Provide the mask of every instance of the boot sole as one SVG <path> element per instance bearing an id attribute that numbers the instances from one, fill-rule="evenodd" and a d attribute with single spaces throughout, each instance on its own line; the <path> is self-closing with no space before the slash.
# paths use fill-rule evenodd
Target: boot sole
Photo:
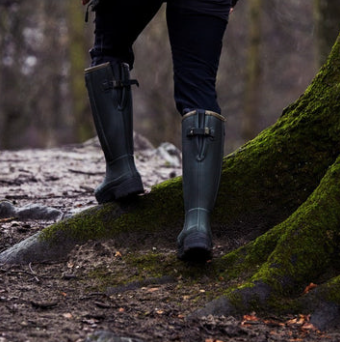
<path id="1" fill-rule="evenodd" d="M 181 244 L 179 244 L 178 249 L 178 255 L 177 255 L 180 260 L 185 261 L 196 263 L 204 263 L 212 259 L 212 243 L 211 238 L 206 234 L 201 232 L 197 232 L 189 235 L 185 237 Z"/>
<path id="2" fill-rule="evenodd" d="M 110 184 L 106 185 L 102 190 L 94 194 L 99 204 L 110 202 L 121 199 L 124 199 L 128 197 L 133 196 L 144 193 L 143 185 L 139 177 L 134 177 L 136 178 L 131 178 L 126 180 L 121 183 L 117 184 L 116 183 L 111 185 Z"/>

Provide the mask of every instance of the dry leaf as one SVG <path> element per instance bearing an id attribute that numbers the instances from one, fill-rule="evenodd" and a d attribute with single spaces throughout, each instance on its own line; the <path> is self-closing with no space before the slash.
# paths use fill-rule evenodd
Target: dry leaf
<path id="1" fill-rule="evenodd" d="M 312 290 L 318 286 L 319 285 L 313 284 L 315 283 L 311 283 L 304 289 L 303 294 L 307 294 L 308 293 Z"/>
<path id="2" fill-rule="evenodd" d="M 302 327 L 300 328 L 304 330 L 309 330 L 316 331 L 318 330 L 313 324 L 309 323 L 304 323 Z"/>
<path id="3" fill-rule="evenodd" d="M 273 320 L 264 320 L 263 323 L 269 326 L 276 327 L 282 327 L 286 325 L 282 322 L 277 321 Z"/>
<path id="4" fill-rule="evenodd" d="M 249 321 L 259 321 L 259 318 L 257 316 L 253 315 L 244 315 L 243 317 L 243 321 L 242 323 Z"/>
<path id="5" fill-rule="evenodd" d="M 73 317 L 71 313 L 64 313 L 62 316 L 65 318 L 70 319 L 74 318 Z"/>
<path id="6" fill-rule="evenodd" d="M 122 258 L 122 256 L 121 252 L 117 251 L 115 254 L 115 257 L 120 258 Z"/>
<path id="7" fill-rule="evenodd" d="M 304 315 L 300 314 L 299 317 L 289 320 L 286 323 L 287 326 L 294 325 L 302 326 L 304 324 L 310 320 L 310 315 Z"/>

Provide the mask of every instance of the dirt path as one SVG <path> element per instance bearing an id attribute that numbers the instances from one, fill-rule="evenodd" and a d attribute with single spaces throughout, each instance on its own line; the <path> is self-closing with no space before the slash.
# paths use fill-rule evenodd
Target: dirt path
<path id="1" fill-rule="evenodd" d="M 244 317 L 204 317 L 188 321 L 187 316 L 212 298 L 225 285 L 222 279 L 217 279 L 215 283 L 208 282 L 204 274 L 210 272 L 209 265 L 202 270 L 200 278 L 194 281 L 179 274 L 175 277 L 149 278 L 124 285 L 114 286 L 126 275 L 143 275 L 143 254 L 151 252 L 141 249 L 137 258 L 141 264 L 131 263 L 131 250 L 117 250 L 113 241 L 89 243 L 78 247 L 61 263 L 32 264 L 23 266 L 0 266 L 0 342 L 30 342 L 136 341 L 177 341 L 194 342 L 233 341 L 340 341 L 340 333 L 335 332 L 321 333 L 308 323 L 308 316 L 268 317 L 258 318 L 254 312 Z M 0 222 L 0 252 L 63 217 L 96 204 L 92 193 L 94 186 L 100 182 L 104 173 L 104 163 L 98 144 L 93 140 L 83 145 L 48 150 L 0 151 Z M 146 189 L 163 180 L 181 174 L 179 152 L 167 145 L 155 150 L 139 136 L 136 155 L 138 167 L 144 180 Z M 153 252 L 169 268 L 168 259 L 175 254 L 174 250 L 158 250 L 155 245 Z"/>

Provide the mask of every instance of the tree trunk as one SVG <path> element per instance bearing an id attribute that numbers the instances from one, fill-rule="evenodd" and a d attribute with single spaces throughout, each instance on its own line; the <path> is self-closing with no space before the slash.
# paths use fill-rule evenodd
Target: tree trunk
<path id="1" fill-rule="evenodd" d="M 84 78 L 84 68 L 89 67 L 86 48 L 87 45 L 85 41 L 84 32 L 84 13 L 80 9 L 79 2 L 70 1 L 67 5 L 68 18 L 69 40 L 70 81 L 70 87 L 72 106 L 73 110 L 72 111 L 74 126 L 74 136 L 77 142 L 82 142 L 90 138 L 94 135 L 94 128 L 88 101 Z"/>
<path id="2" fill-rule="evenodd" d="M 254 0 L 249 2 L 249 26 L 248 33 L 249 39 L 247 51 L 246 71 L 245 92 L 244 113 L 242 119 L 242 138 L 246 141 L 252 139 L 256 136 L 259 118 L 261 91 L 259 86 L 261 83 L 261 26 L 261 14 L 263 10 L 262 5 L 262 0 Z"/>
<path id="3" fill-rule="evenodd" d="M 316 26 L 316 37 L 317 59 L 318 66 L 321 66 L 325 61 L 331 49 L 339 31 L 340 27 L 340 1 L 334 1 L 314 0 L 314 10 Z"/>
<path id="4" fill-rule="evenodd" d="M 213 217 L 213 228 L 215 239 L 238 240 L 245 243 L 241 248 L 214 259 L 213 264 L 218 275 L 236 285 L 226 288 L 223 296 L 215 300 L 194 314 L 205 315 L 212 313 L 225 315 L 264 310 L 277 312 L 301 310 L 301 302 L 306 310 L 313 311 L 312 320 L 317 325 L 323 325 L 317 318 L 322 316 L 322 310 L 331 306 L 340 312 L 339 284 L 340 188 L 340 103 L 339 99 L 340 79 L 340 35 L 327 61 L 306 91 L 297 101 L 285 109 L 278 121 L 240 149 L 225 158 L 219 195 Z M 41 233 L 0 254 L 0 263 L 29 262 L 61 257 L 77 243 L 82 243 L 90 239 L 115 238 L 116 242 L 138 248 L 148 242 L 159 247 L 172 245 L 183 224 L 182 186 L 180 177 L 158 185 L 148 194 L 139 198 L 135 203 L 107 204 L 90 209 L 70 219 L 44 229 Z M 321 285 L 318 290 L 304 296 L 300 296 L 305 286 L 312 282 Z M 164 274 L 170 271 L 165 267 Z"/>

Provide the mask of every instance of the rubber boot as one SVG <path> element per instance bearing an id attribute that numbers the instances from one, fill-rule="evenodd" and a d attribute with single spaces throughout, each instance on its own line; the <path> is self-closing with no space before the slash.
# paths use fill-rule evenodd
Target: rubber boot
<path id="1" fill-rule="evenodd" d="M 133 121 L 131 84 L 137 84 L 137 81 L 130 80 L 129 68 L 127 64 L 121 63 L 105 63 L 85 70 L 85 79 L 90 101 L 94 121 L 97 133 L 106 161 L 106 173 L 104 181 L 95 189 L 95 195 L 98 202 L 103 203 L 120 199 L 132 195 L 143 193 L 143 186 L 140 175 L 136 168 L 134 160 L 133 133 Z"/>
<path id="2" fill-rule="evenodd" d="M 178 257 L 182 260 L 196 262 L 204 262 L 212 258 L 212 250 L 213 246 L 211 229 L 210 224 L 210 215 L 213 209 L 219 187 L 224 149 L 224 126 L 225 118 L 214 112 L 203 110 L 195 110 L 184 115 L 182 122 L 182 146 L 183 168 L 183 189 L 185 216 L 184 228 L 179 235 L 177 240 L 178 246 Z"/>

